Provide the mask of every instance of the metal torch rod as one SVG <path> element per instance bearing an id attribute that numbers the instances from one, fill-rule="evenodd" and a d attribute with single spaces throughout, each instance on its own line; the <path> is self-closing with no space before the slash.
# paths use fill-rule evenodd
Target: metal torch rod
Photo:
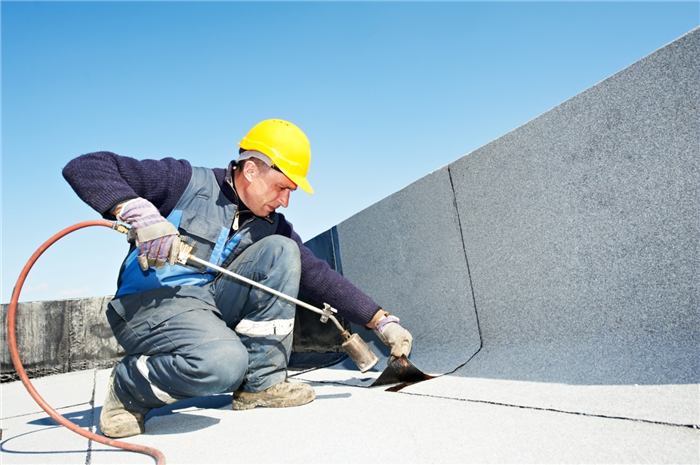
<path id="1" fill-rule="evenodd" d="M 225 274 L 243 282 L 259 288 L 267 292 L 292 302 L 330 319 L 337 327 L 342 332 L 346 331 L 345 329 L 330 312 L 336 313 L 336 310 L 329 306 L 326 307 L 331 310 L 325 312 L 320 309 L 295 298 L 268 287 L 258 282 L 237 274 L 229 270 L 210 263 L 191 254 L 187 254 L 186 259 L 195 262 L 213 269 L 221 273 Z M 182 263 L 182 256 L 177 260 Z"/>

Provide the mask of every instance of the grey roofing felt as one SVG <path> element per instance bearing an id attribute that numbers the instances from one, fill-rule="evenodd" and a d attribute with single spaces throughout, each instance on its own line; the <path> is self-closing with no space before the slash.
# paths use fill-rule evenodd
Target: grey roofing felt
<path id="1" fill-rule="evenodd" d="M 526 124 L 450 165 L 463 231 L 484 345 L 569 344 L 666 347 L 687 343 L 696 347 L 700 338 L 700 289 L 698 285 L 700 221 L 700 30 L 696 30 Z M 675 360 L 675 365 L 693 363 L 694 374 L 678 381 L 699 381 L 698 355 Z"/>
<path id="2" fill-rule="evenodd" d="M 448 171 L 443 169 L 430 174 L 342 223 L 337 226 L 343 272 L 346 277 L 371 296 L 392 314 L 398 316 L 402 324 L 411 329 L 414 340 L 414 350 L 410 358 L 425 371 L 433 373 L 447 373 L 467 362 L 480 348 L 479 333 L 460 228 Z M 388 357 L 388 352 L 382 343 L 368 333 L 367 339 L 374 342 L 377 351 Z"/>
<path id="3" fill-rule="evenodd" d="M 412 361 L 422 370 L 442 376 L 393 392 L 369 387 L 386 362 L 387 351 L 367 330 L 359 333 L 384 355 L 379 367 L 363 375 L 347 360 L 331 367 L 290 373 L 295 380 L 312 382 L 319 397 L 306 407 L 232 412 L 229 394 L 186 400 L 152 412 L 147 419 L 147 432 L 132 441 L 162 449 L 170 463 L 492 462 L 700 463 L 700 85 L 700 27 L 528 123 L 353 216 L 323 235 L 329 262 L 394 314 L 415 334 Z M 31 400 L 19 382 L 2 384 L 2 463 L 153 463 L 149 457 L 110 449 L 82 438 L 55 424 Z M 83 427 L 94 429 L 105 393 L 108 370 L 91 370 L 36 379 L 38 391 Z"/>

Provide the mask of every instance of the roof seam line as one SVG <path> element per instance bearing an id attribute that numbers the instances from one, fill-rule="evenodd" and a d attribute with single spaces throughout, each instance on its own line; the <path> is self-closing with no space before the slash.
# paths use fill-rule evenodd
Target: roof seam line
<path id="1" fill-rule="evenodd" d="M 462 399 L 454 397 L 415 393 L 401 391 L 400 393 L 410 395 L 460 401 L 465 402 L 476 403 L 522 409 L 542 411 L 572 415 L 629 421 L 668 426 L 696 429 L 700 429 L 700 425 L 692 424 L 685 424 L 668 422 L 618 416 L 571 411 L 549 408 L 529 406 L 492 401 L 473 399 Z"/>
<path id="2" fill-rule="evenodd" d="M 44 413 L 45 413 L 44 410 L 38 410 L 36 411 L 35 411 L 23 414 L 9 416 L 0 418 L 0 420 L 6 420 L 16 418 Z M 89 402 L 81 402 L 81 403 L 64 406 L 54 408 L 58 411 L 59 410 L 64 409 L 81 406 L 81 405 L 90 404 Z"/>
<path id="3" fill-rule="evenodd" d="M 97 369 L 93 369 L 93 388 L 90 403 L 90 415 L 88 427 L 88 431 L 95 433 L 96 432 L 95 423 L 95 400 L 97 380 Z M 92 451 L 93 442 L 92 438 L 88 438 L 86 457 L 85 465 L 91 465 Z"/>
<path id="4" fill-rule="evenodd" d="M 479 337 L 479 343 L 480 341 L 479 349 L 474 355 L 480 351 L 483 347 L 483 339 L 480 324 L 479 313 L 477 307 L 474 290 L 466 247 L 460 213 L 458 207 L 456 194 L 451 169 L 448 164 L 447 169 L 453 200 L 453 204 L 455 209 L 460 235 L 467 271 L 469 283 L 473 304 Z"/>

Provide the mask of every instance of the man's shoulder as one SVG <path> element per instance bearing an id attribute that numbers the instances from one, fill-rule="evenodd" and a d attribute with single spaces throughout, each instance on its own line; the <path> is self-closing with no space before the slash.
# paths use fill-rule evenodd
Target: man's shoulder
<path id="1" fill-rule="evenodd" d="M 220 185 L 224 182 L 226 174 L 226 170 L 222 168 L 209 168 L 197 167 L 197 168 L 209 170 L 213 172 L 215 176 L 217 181 Z"/>

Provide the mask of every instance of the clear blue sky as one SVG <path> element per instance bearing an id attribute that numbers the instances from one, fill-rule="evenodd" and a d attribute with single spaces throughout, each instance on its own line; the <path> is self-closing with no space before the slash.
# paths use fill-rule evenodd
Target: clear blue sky
<path id="1" fill-rule="evenodd" d="M 510 131 L 699 26 L 699 2 L 390 2 L 386 3 L 322 2 L 1 2 L 2 38 L 2 303 L 8 302 L 17 276 L 28 258 L 43 242 L 64 227 L 100 216 L 82 203 L 62 178 L 61 169 L 71 158 L 90 151 L 107 150 L 137 158 L 182 157 L 199 166 L 225 166 L 237 152 L 237 142 L 255 123 L 268 118 L 288 119 L 303 129 L 310 138 L 313 156 L 309 179 L 316 191 L 313 196 L 297 191 L 285 213 L 302 237 L 308 240 L 410 183 Z M 51 248 L 32 270 L 21 296 L 24 301 L 105 295 L 114 293 L 117 271 L 127 247 L 124 237 L 104 227 L 74 233 Z"/>

